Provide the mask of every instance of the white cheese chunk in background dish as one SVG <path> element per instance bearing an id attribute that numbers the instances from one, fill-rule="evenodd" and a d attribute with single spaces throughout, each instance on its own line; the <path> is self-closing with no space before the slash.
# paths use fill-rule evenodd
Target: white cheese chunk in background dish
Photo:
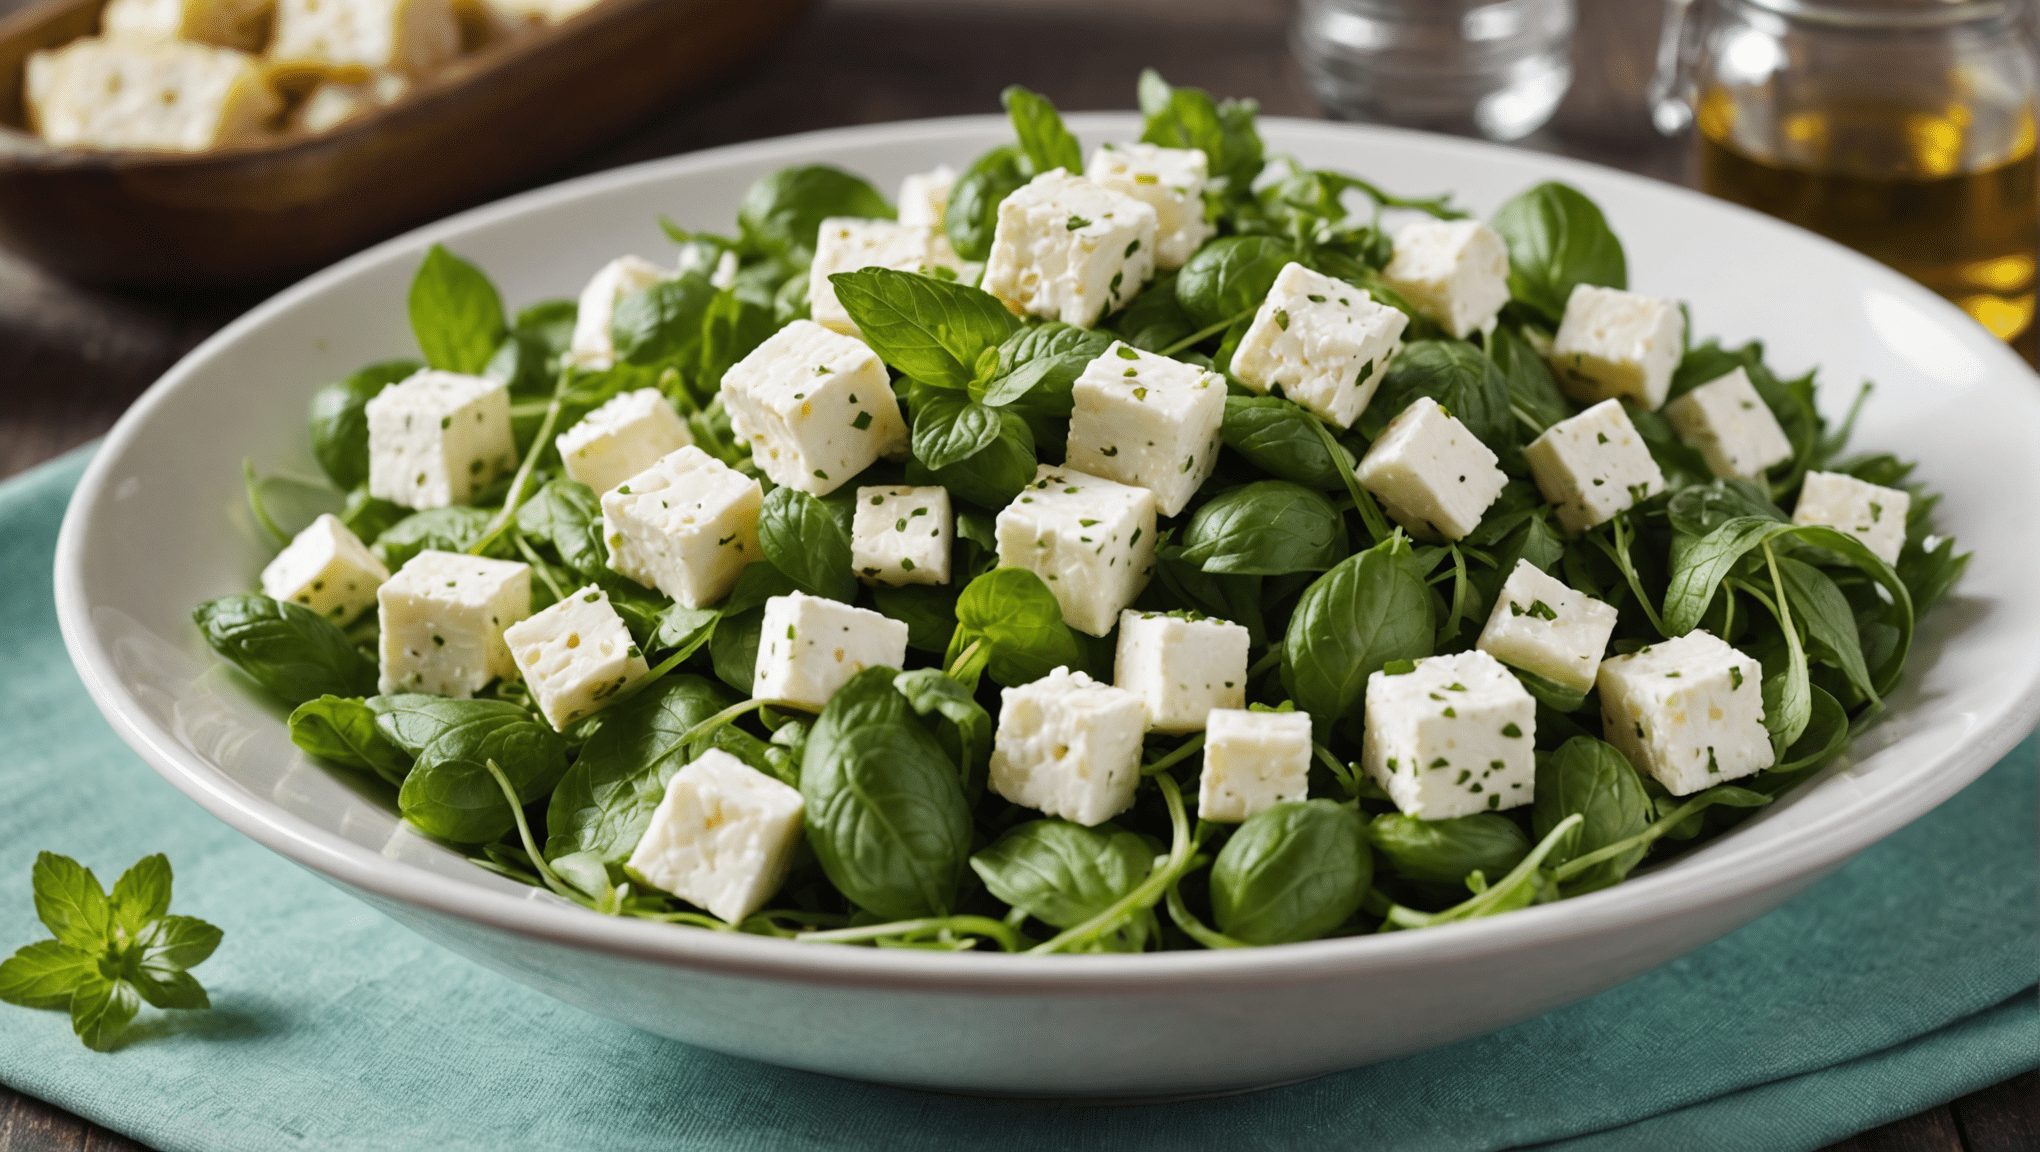
<path id="1" fill-rule="evenodd" d="M 601 496 L 610 568 L 646 587 L 655 587 L 687 608 L 703 608 L 725 597 L 746 565 L 762 558 L 757 533 L 764 491 L 759 483 L 691 445 L 680 449 Z"/>
<path id="2" fill-rule="evenodd" d="M 1467 427 L 1430 397 L 1419 397 L 1385 426 L 1359 464 L 1357 474 L 1360 484 L 1381 501 L 1385 511 L 1414 537 L 1425 541 L 1458 540 L 1472 531 L 1508 481 L 1498 466 L 1498 458 Z"/>
<path id="3" fill-rule="evenodd" d="M 1249 665 L 1249 629 L 1229 621 L 1172 614 L 1126 610 L 1120 614 L 1114 674 L 1115 686 L 1134 692 L 1145 704 L 1150 730 L 1167 733 L 1186 733 L 1202 729 L 1212 709 L 1244 709 L 1246 676 Z"/>
<path id="4" fill-rule="evenodd" d="M 288 72 L 313 71 L 357 80 L 366 72 L 393 71 L 423 81 L 460 54 L 461 34 L 453 0 L 277 0 L 268 53 L 275 66 Z"/>
<path id="5" fill-rule="evenodd" d="M 886 486 L 858 488 L 851 535 L 854 570 L 866 581 L 896 586 L 908 584 L 945 584 L 949 582 L 953 521 L 948 491 L 940 486 Z"/>
<path id="6" fill-rule="evenodd" d="M 1073 383 L 1073 402 L 1066 456 L 1068 466 L 1095 476 L 1150 489 L 1155 495 L 1161 516 L 1180 514 L 1217 465 L 1226 389 L 1223 377 L 1179 360 L 1141 351 L 1116 340 L 1103 354 L 1091 361 Z"/>
<path id="7" fill-rule="evenodd" d="M 588 585 L 541 611 L 505 629 L 504 638 L 515 663 L 541 711 L 556 730 L 601 709 L 629 685 L 649 673 L 648 665 L 623 621 L 599 586 Z"/>
<path id="8" fill-rule="evenodd" d="M 1408 318 L 1398 310 L 1374 302 L 1365 291 L 1292 262 L 1284 267 L 1242 338 L 1230 364 L 1230 373 L 1249 389 L 1264 394 L 1275 390 L 1341 429 L 1349 428 L 1367 407 L 1399 346 Z"/>
<path id="9" fill-rule="evenodd" d="M 1262 712 L 1228 708 L 1211 710 L 1207 726 L 1197 812 L 1198 819 L 1223 822 L 1241 822 L 1278 803 L 1307 799 L 1307 775 L 1313 753 L 1310 715 L 1303 712 Z"/>
<path id="10" fill-rule="evenodd" d="M 1134 693 L 1095 681 L 1086 674 L 1059 667 L 1037 682 L 1001 689 L 1002 704 L 989 771 L 989 788 L 1008 801 L 1092 827 L 1132 807 L 1146 726 L 1145 707 Z"/>
<path id="11" fill-rule="evenodd" d="M 504 630 L 530 615 L 530 567 L 523 563 L 428 550 L 419 552 L 379 589 L 380 659 L 379 691 L 385 694 L 402 692 L 468 698 L 496 678 L 516 675 L 516 667 L 504 638 Z"/>
<path id="12" fill-rule="evenodd" d="M 1107 189 L 1142 200 L 1156 210 L 1158 221 L 1155 263 L 1160 270 L 1181 268 L 1202 244 L 1216 233 L 1215 225 L 1207 221 L 1203 193 L 1208 176 L 1208 158 L 1201 149 L 1168 148 L 1146 143 L 1120 144 L 1107 143 L 1093 152 L 1086 167 L 1086 177 Z"/>
<path id="13" fill-rule="evenodd" d="M 507 386 L 498 380 L 427 369 L 384 389 L 365 405 L 370 451 L 369 494 L 409 508 L 424 509 L 468 503 L 474 492 L 515 469 L 518 459 L 511 425 Z"/>
<path id="14" fill-rule="evenodd" d="M 1019 315 L 1039 316 L 1090 329 L 1134 298 L 1154 272 L 1159 220 L 1153 206 L 1058 168 L 1036 177 L 1000 202 L 993 240 L 981 286 Z"/>
<path id="15" fill-rule="evenodd" d="M 1524 448 L 1523 454 L 1541 494 L 1553 504 L 1562 528 L 1575 535 L 1602 523 L 1665 488 L 1664 476 L 1620 401 L 1610 399 L 1550 427 Z"/>
<path id="16" fill-rule="evenodd" d="M 1766 469 L 1790 459 L 1794 448 L 1770 408 L 1766 405 L 1741 366 L 1726 375 L 1697 387 L 1668 403 L 1663 413 L 1681 440 L 1701 453 L 1714 475 L 1750 479 L 1760 478 Z"/>
<path id="17" fill-rule="evenodd" d="M 947 206 L 959 173 L 949 165 L 939 165 L 927 172 L 911 174 L 904 178 L 899 191 L 897 215 L 899 224 L 943 229 Z"/>
<path id="18" fill-rule="evenodd" d="M 713 748 L 674 774 L 640 841 L 625 865 L 627 872 L 650 885 L 703 908 L 729 924 L 739 924 L 765 906 L 785 880 L 801 838 L 805 806 L 797 789 L 755 770 L 724 750 Z"/>
<path id="19" fill-rule="evenodd" d="M 30 126 L 52 146 L 195 152 L 262 142 L 270 136 L 269 123 L 283 107 L 254 56 L 234 50 L 181 41 L 135 42 L 82 38 L 57 49 L 33 52 L 25 64 L 24 97 Z"/>
<path id="20" fill-rule="evenodd" d="M 859 331 L 838 298 L 829 275 L 874 268 L 931 274 L 935 268 L 945 267 L 956 273 L 961 267 L 945 240 L 938 245 L 939 232 L 935 227 L 877 219 L 838 217 L 821 221 L 809 273 L 809 304 L 813 321 L 851 337 Z"/>
<path id="21" fill-rule="evenodd" d="M 693 443 L 692 435 L 669 401 L 654 387 L 618 394 L 556 438 L 556 446 L 568 476 L 602 495 L 674 452 Z"/>
<path id="22" fill-rule="evenodd" d="M 1794 512 L 1793 523 L 1827 525 L 1854 536 L 1886 563 L 1895 564 L 1904 544 L 1911 497 L 1902 490 L 1879 486 L 1842 473 L 1812 472 L 1805 477 Z"/>
<path id="23" fill-rule="evenodd" d="M 396 73 L 377 73 L 367 81 L 356 83 L 329 80 L 320 82 L 290 115 L 293 130 L 308 134 L 315 134 L 328 131 L 350 120 L 400 99 L 409 90 L 409 81 Z"/>
<path id="24" fill-rule="evenodd" d="M 1039 464 L 1035 480 L 996 517 L 996 532 L 1000 566 L 1026 568 L 1040 577 L 1059 602 L 1066 624 L 1094 636 L 1104 637 L 1146 585 L 1153 569 L 1156 540 L 1156 499 L 1151 491 L 1067 469 Z"/>
<path id="25" fill-rule="evenodd" d="M 1498 233 L 1479 221 L 1420 220 L 1403 226 L 1394 237 L 1393 256 L 1381 277 L 1423 315 L 1437 323 L 1455 338 L 1464 339 L 1490 325 L 1510 298 L 1508 286 L 1509 265 L 1506 245 Z"/>
<path id="26" fill-rule="evenodd" d="M 616 306 L 626 296 L 646 290 L 671 274 L 639 256 L 625 255 L 607 263 L 592 277 L 581 293 L 567 359 L 573 365 L 593 371 L 605 370 L 613 366 L 615 354 L 612 327 Z"/>
<path id="27" fill-rule="evenodd" d="M 1764 726 L 1760 663 L 1705 631 L 1696 632 L 1603 661 L 1597 676 L 1605 737 L 1640 771 L 1648 773 L 1677 797 L 1771 767 L 1775 754 Z"/>
<path id="28" fill-rule="evenodd" d="M 864 343 L 807 320 L 796 320 L 760 345 L 724 375 L 721 391 L 735 432 L 751 443 L 754 463 L 777 485 L 796 488 L 818 496 L 830 493 L 882 457 L 905 452 L 909 435 L 883 363 Z"/>
<path id="29" fill-rule="evenodd" d="M 345 626 L 376 603 L 376 591 L 389 577 L 388 570 L 353 533 L 331 514 L 322 514 L 300 533 L 261 572 L 262 593 L 274 599 L 292 601 L 309 608 L 338 625 Z"/>
<path id="30" fill-rule="evenodd" d="M 1495 657 L 1476 650 L 1415 661 L 1413 672 L 1378 671 L 1369 676 L 1366 690 L 1362 764 L 1369 777 L 1386 790 L 1404 815 L 1433 821 L 1530 804 L 1534 797 L 1535 700 Z"/>
<path id="31" fill-rule="evenodd" d="M 100 13 L 101 34 L 107 39 L 152 41 L 183 40 L 256 53 L 263 49 L 275 0 L 110 0 Z"/>
<path id="32" fill-rule="evenodd" d="M 1625 396 L 1652 411 L 1664 405 L 1673 373 L 1683 353 L 1684 318 L 1674 301 L 1620 290 L 1581 284 L 1572 291 L 1548 358 L 1564 391 L 1575 400 L 1586 404 Z"/>
<path id="33" fill-rule="evenodd" d="M 880 613 L 821 597 L 796 592 L 766 600 L 754 673 L 753 697 L 820 712 L 837 690 L 858 673 L 870 667 L 904 668 L 910 626 Z"/>
<path id="34" fill-rule="evenodd" d="M 1526 560 L 1519 560 L 1500 590 L 1501 594 L 1475 646 L 1505 663 L 1583 693 L 1594 686 L 1596 675 L 1619 615 L 1614 607 L 1574 590 Z"/>

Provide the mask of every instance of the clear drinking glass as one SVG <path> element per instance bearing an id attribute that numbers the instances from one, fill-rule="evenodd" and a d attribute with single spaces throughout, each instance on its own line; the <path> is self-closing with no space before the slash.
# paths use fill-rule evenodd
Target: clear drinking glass
<path id="1" fill-rule="evenodd" d="M 1295 32 L 1295 50 L 1313 87 L 1329 111 L 1341 117 L 1510 140 L 1521 138 L 1549 121 L 1571 82 L 1570 42 L 1575 16 L 1574 0 L 1302 0 Z"/>
<path id="2" fill-rule="evenodd" d="M 2035 148 L 2035 52 L 2026 0 L 1672 0 L 1660 56 L 1653 115 L 1661 131 L 1696 127 L 1703 189 L 1822 233 L 1886 263 L 1951 299 L 2002 339 L 2029 343 L 2035 312 L 2035 268 L 2040 256 L 2040 167 Z"/>

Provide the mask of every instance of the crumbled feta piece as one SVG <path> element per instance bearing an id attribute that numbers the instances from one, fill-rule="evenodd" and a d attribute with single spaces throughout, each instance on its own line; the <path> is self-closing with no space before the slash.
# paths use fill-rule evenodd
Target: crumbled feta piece
<path id="1" fill-rule="evenodd" d="M 277 67 L 288 69 L 310 68 L 325 71 L 394 71 L 424 81 L 460 54 L 461 34 L 453 0 L 276 0 L 273 31 L 267 52 Z"/>
<path id="2" fill-rule="evenodd" d="M 377 108 L 394 102 L 408 91 L 409 81 L 396 73 L 376 73 L 367 82 L 353 83 L 328 80 L 319 83 L 291 114 L 291 125 L 297 131 L 308 134 L 322 133 Z"/>
<path id="3" fill-rule="evenodd" d="M 1382 272 L 1383 279 L 1423 315 L 1437 323 L 1455 338 L 1463 339 L 1491 325 L 1510 298 L 1508 285 L 1509 265 L 1506 245 L 1498 233 L 1479 221 L 1422 220 L 1405 225 L 1395 236 L 1392 259 Z"/>
<path id="4" fill-rule="evenodd" d="M 601 709 L 626 687 L 648 673 L 649 667 L 623 621 L 600 588 L 591 584 L 505 630 L 504 639 L 539 708 L 555 729 L 563 730 L 568 724 Z"/>
<path id="5" fill-rule="evenodd" d="M 1618 619 L 1616 608 L 1574 590 L 1526 560 L 1519 560 L 1500 590 L 1500 596 L 1475 646 L 1509 665 L 1539 675 L 1565 687 L 1584 692 L 1593 687 L 1597 670 Z"/>
<path id="6" fill-rule="evenodd" d="M 556 446 L 568 476 L 602 494 L 648 468 L 662 458 L 693 443 L 692 435 L 673 407 L 657 388 L 645 388 L 615 396 L 556 438 Z"/>
<path id="7" fill-rule="evenodd" d="M 640 841 L 625 866 L 628 874 L 706 910 L 729 924 L 738 925 L 762 908 L 779 889 L 792 865 L 803 830 L 804 804 L 797 789 L 755 770 L 727 751 L 712 748 L 674 774 Z"/>
<path id="8" fill-rule="evenodd" d="M 607 263 L 592 277 L 581 293 L 567 357 L 568 363 L 592 371 L 605 370 L 613 366 L 615 353 L 612 328 L 616 307 L 624 297 L 646 290 L 668 277 L 669 273 L 641 257 L 625 255 Z"/>
<path id="9" fill-rule="evenodd" d="M 468 503 L 475 491 L 516 468 L 518 458 L 511 426 L 507 385 L 498 380 L 427 369 L 386 388 L 365 405 L 370 451 L 369 495 L 417 510 Z"/>
<path id="10" fill-rule="evenodd" d="M 1155 209 L 1158 219 L 1155 264 L 1161 270 L 1180 268 L 1217 230 L 1207 219 L 1203 192 L 1208 176 L 1208 158 L 1201 149 L 1168 148 L 1146 143 L 1107 144 L 1092 153 L 1085 175 L 1106 189 L 1140 199 Z"/>
<path id="11" fill-rule="evenodd" d="M 751 443 L 754 463 L 777 485 L 796 488 L 818 496 L 828 494 L 882 457 L 905 452 L 909 435 L 883 363 L 864 343 L 807 320 L 796 320 L 771 337 L 727 372 L 722 381 L 722 394 L 735 432 Z"/>
<path id="12" fill-rule="evenodd" d="M 1262 712 L 1227 708 L 1210 711 L 1200 781 L 1197 818 L 1221 822 L 1241 822 L 1278 803 L 1306 799 L 1308 771 L 1313 754 L 1310 715 L 1304 712 Z"/>
<path id="13" fill-rule="evenodd" d="M 898 223 L 941 229 L 945 224 L 946 207 L 959 174 L 948 165 L 939 165 L 925 173 L 911 174 L 903 179 L 898 196 Z"/>
<path id="14" fill-rule="evenodd" d="M 878 612 L 796 592 L 766 601 L 754 673 L 753 697 L 820 712 L 838 689 L 859 672 L 871 667 L 904 668 L 910 626 Z"/>
<path id="15" fill-rule="evenodd" d="M 30 126 L 52 146 L 196 152 L 260 142 L 269 136 L 268 125 L 282 107 L 255 57 L 236 50 L 180 41 L 152 42 L 115 41 L 87 37 L 55 49 L 32 52 L 24 67 L 24 98 Z"/>
<path id="16" fill-rule="evenodd" d="M 1712 785 L 1749 775 L 1774 764 L 1774 752 L 1765 728 L 1760 663 L 1707 632 L 1699 631 L 1602 662 L 1597 678 L 1605 736 L 1636 768 L 1651 775 L 1675 796 L 1689 795 Z"/>
<path id="17" fill-rule="evenodd" d="M 530 569 L 527 564 L 431 550 L 418 553 L 378 589 L 380 633 L 380 693 L 423 693 L 465 699 L 496 678 L 516 675 L 516 667 L 504 638 L 505 629 L 530 615 Z"/>
<path id="18" fill-rule="evenodd" d="M 1041 578 L 1059 602 L 1066 624 L 1094 636 L 1104 637 L 1115 626 L 1119 614 L 1143 591 L 1153 570 L 1157 508 L 1153 492 L 1065 468 L 1039 464 L 1035 480 L 996 517 L 999 566 L 1027 568 Z"/>
<path id="19" fill-rule="evenodd" d="M 520 26 L 538 26 L 561 23 L 592 7 L 602 0 L 485 0 L 485 6 L 494 10 L 502 21 L 512 30 Z"/>
<path id="20" fill-rule="evenodd" d="M 1159 218 L 1151 205 L 1059 168 L 1040 175 L 1001 202 L 982 287 L 1020 315 L 1036 315 L 1090 329 L 1133 298 L 1154 272 Z"/>
<path id="21" fill-rule="evenodd" d="M 376 603 L 376 590 L 390 577 L 387 568 L 365 547 L 358 537 L 331 514 L 323 514 L 293 539 L 261 572 L 262 593 L 276 600 L 290 600 L 307 607 L 339 625 L 345 626 Z"/>
<path id="22" fill-rule="evenodd" d="M 957 272 L 961 267 L 952 250 L 936 228 L 878 219 L 840 217 L 823 219 L 817 233 L 815 253 L 809 269 L 809 301 L 812 320 L 847 336 L 857 336 L 859 330 L 839 300 L 829 275 L 874 267 L 930 274 L 938 267 Z"/>
<path id="23" fill-rule="evenodd" d="M 1207 715 L 1215 709 L 1244 709 L 1246 676 L 1249 665 L 1250 632 L 1243 626 L 1223 620 L 1129 610 L 1120 613 L 1114 676 L 1115 686 L 1134 692 L 1145 702 L 1150 730 L 1166 733 L 1186 733 L 1204 729 Z"/>
<path id="24" fill-rule="evenodd" d="M 1683 353 L 1684 318 L 1674 301 L 1581 283 L 1573 290 L 1548 357 L 1566 394 L 1585 404 L 1624 396 L 1644 407 L 1653 411 L 1664 404 L 1673 373 Z"/>
<path id="25" fill-rule="evenodd" d="M 657 588 L 689 609 L 705 607 L 726 597 L 745 565 L 763 558 L 756 533 L 764 495 L 761 485 L 694 446 L 679 449 L 601 496 L 610 568 L 642 585 Z"/>
<path id="26" fill-rule="evenodd" d="M 1524 448 L 1523 455 L 1544 498 L 1552 503 L 1562 528 L 1575 535 L 1600 524 L 1665 488 L 1664 476 L 1619 400 L 1610 399 L 1599 403 L 1574 416 L 1553 425 Z"/>
<path id="27" fill-rule="evenodd" d="M 183 40 L 256 53 L 263 49 L 274 0 L 109 0 L 100 15 L 101 34 L 108 39 L 151 41 Z"/>
<path id="28" fill-rule="evenodd" d="M 1412 672 L 1378 671 L 1370 675 L 1366 691 L 1362 762 L 1367 775 L 1388 792 L 1402 813 L 1419 819 L 1436 820 L 1520 806 L 1534 800 L 1535 700 L 1495 657 L 1477 650 L 1416 660 Z"/>
<path id="29" fill-rule="evenodd" d="M 1365 291 L 1292 262 L 1284 267 L 1243 336 L 1230 363 L 1230 373 L 1249 389 L 1265 394 L 1279 387 L 1282 395 L 1342 429 L 1349 428 L 1368 405 L 1399 346 L 1407 318 L 1401 311 L 1374 302 Z"/>
<path id="30" fill-rule="evenodd" d="M 1131 807 L 1140 772 L 1140 758 L 1146 725 L 1145 708 L 1136 694 L 1095 681 L 1086 674 L 1059 667 L 1043 678 L 1025 685 L 1001 689 L 1002 704 L 989 770 L 989 788 L 1009 801 L 1092 827 Z"/>
<path id="31" fill-rule="evenodd" d="M 852 530 L 853 567 L 864 580 L 895 586 L 910 584 L 948 584 L 953 525 L 949 495 L 943 486 L 891 486 L 858 488 Z"/>
<path id="32" fill-rule="evenodd" d="M 1905 541 L 1911 496 L 1902 490 L 1879 486 L 1842 473 L 1811 472 L 1805 478 L 1793 516 L 1794 523 L 1826 525 L 1856 536 L 1871 552 L 1888 563 L 1895 565 Z"/>
<path id="33" fill-rule="evenodd" d="M 1715 476 L 1757 479 L 1770 467 L 1790 459 L 1794 448 L 1768 405 L 1761 398 L 1742 366 L 1732 372 L 1695 388 L 1667 404 L 1663 413 L 1682 441 L 1700 452 Z"/>
<path id="34" fill-rule="evenodd" d="M 1495 454 L 1464 425 L 1430 397 L 1420 397 L 1388 423 L 1362 459 L 1356 471 L 1360 484 L 1380 500 L 1390 516 L 1418 539 L 1429 541 L 1458 540 L 1471 532 L 1508 482 Z"/>
<path id="35" fill-rule="evenodd" d="M 1068 466 L 1097 476 L 1154 491 L 1162 516 L 1178 515 L 1216 467 L 1225 395 L 1223 376 L 1116 341 L 1101 355 L 1090 362 L 1075 381 L 1066 457 Z"/>

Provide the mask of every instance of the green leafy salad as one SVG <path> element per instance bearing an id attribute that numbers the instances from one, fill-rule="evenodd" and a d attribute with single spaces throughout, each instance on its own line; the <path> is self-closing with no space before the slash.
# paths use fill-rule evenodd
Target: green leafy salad
<path id="1" fill-rule="evenodd" d="M 1223 101 L 1143 75 L 1144 133 L 1085 155 L 1048 100 L 1010 88 L 1014 143 L 905 181 L 896 204 L 856 174 L 816 165 L 768 174 L 744 194 L 732 236 L 667 228 L 678 264 L 622 256 L 580 294 L 509 314 L 483 271 L 436 246 L 417 271 L 408 303 L 421 359 L 373 364 L 313 397 L 310 442 L 331 488 L 248 473 L 251 508 L 282 547 L 254 592 L 201 604 L 196 623 L 219 655 L 290 706 L 291 736 L 309 755 L 386 783 L 405 819 L 491 870 L 602 914 L 801 940 L 931 949 L 1078 952 L 1256 946 L 1453 923 L 1592 892 L 1731 826 L 1834 760 L 1901 681 L 1917 618 L 1947 594 L 1967 560 L 1930 526 L 1934 500 L 1891 455 L 1851 455 L 1815 406 L 1815 378 L 1774 372 L 1761 347 L 1697 339 L 1679 302 L 1628 291 L 1623 245 L 1587 196 L 1555 182 L 1527 189 L 1482 223 L 1452 206 L 1264 152 L 1251 102 Z"/>

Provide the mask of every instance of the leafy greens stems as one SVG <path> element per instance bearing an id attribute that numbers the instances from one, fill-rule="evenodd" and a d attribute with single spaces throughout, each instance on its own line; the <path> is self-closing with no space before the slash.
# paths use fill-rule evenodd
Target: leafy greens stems
<path id="1" fill-rule="evenodd" d="M 1596 865 L 1649 845 L 1704 809 L 1720 804 L 1738 807 L 1754 807 L 1769 803 L 1771 797 L 1731 786 L 1717 786 L 1695 796 L 1636 835 L 1575 858 L 1553 869 L 1552 878 L 1561 883 Z"/>
<path id="2" fill-rule="evenodd" d="M 521 532 L 513 532 L 510 537 L 519 552 L 539 575 L 556 602 L 566 600 L 566 594 L 554 576 L 550 567 L 540 558 Z"/>
<path id="3" fill-rule="evenodd" d="M 1198 752 L 1205 745 L 1206 733 L 1199 732 L 1153 763 L 1142 766 L 1140 772 L 1142 776 L 1153 776 L 1164 772 Z"/>
<path id="4" fill-rule="evenodd" d="M 549 889 L 564 898 L 595 910 L 613 914 L 614 909 L 598 907 L 587 897 L 561 879 L 549 864 L 535 842 L 515 787 L 492 757 L 484 761 L 484 766 L 499 786 L 512 813 L 515 826 L 525 850 L 537 873 Z"/>
<path id="5" fill-rule="evenodd" d="M 251 458 L 244 458 L 243 476 L 247 504 L 253 517 L 278 543 L 288 545 L 293 537 L 281 528 L 266 510 L 259 491 L 260 480 Z"/>
<path id="6" fill-rule="evenodd" d="M 895 938 L 908 942 L 949 933 L 959 933 L 989 938 L 997 942 L 1002 950 L 1015 953 L 1028 943 L 1027 938 L 1003 921 L 980 916 L 957 915 L 942 917 L 932 917 L 870 925 L 796 933 L 793 938 L 801 941 L 823 943 L 849 943 L 882 942 Z"/>
<path id="7" fill-rule="evenodd" d="M 1344 463 L 1345 453 L 1324 423 L 1312 415 L 1310 423 L 1340 475 L 1373 543 L 1377 544 L 1389 537 L 1390 530 L 1382 513 L 1372 497 L 1359 483 L 1355 470 Z"/>
<path id="8" fill-rule="evenodd" d="M 470 555 L 484 555 L 500 535 L 511 526 L 524 499 L 527 488 L 538 461 L 552 442 L 553 434 L 564 406 L 572 375 L 570 371 L 562 370 L 533 442 L 514 477 L 501 508 L 476 543 L 467 550 Z"/>
<path id="9" fill-rule="evenodd" d="M 1382 930 L 1422 928 L 1472 919 L 1526 905 L 1534 900 L 1541 886 L 1537 884 L 1539 867 L 1567 834 L 1584 823 L 1584 815 L 1573 813 L 1557 824 L 1520 863 L 1499 882 L 1482 890 L 1465 902 L 1437 913 L 1423 913 L 1397 905 L 1390 907 Z"/>
<path id="10" fill-rule="evenodd" d="M 1190 348 L 1215 335 L 1222 333 L 1241 320 L 1251 317 L 1259 309 L 1256 305 L 1226 319 L 1206 327 L 1178 341 L 1159 352 L 1158 355 L 1173 356 Z"/>
<path id="11" fill-rule="evenodd" d="M 1332 772 L 1349 799 L 1358 796 L 1360 790 L 1358 776 L 1322 743 L 1312 742 L 1313 753 L 1319 762 Z"/>
<path id="12" fill-rule="evenodd" d="M 1158 858 L 1158 865 L 1144 881 L 1097 915 L 1030 949 L 1030 954 L 1056 953 L 1089 942 L 1115 927 L 1129 915 L 1154 905 L 1174 883 L 1189 871 L 1194 848 L 1180 791 L 1174 779 L 1166 773 L 1158 773 L 1153 778 L 1162 792 L 1171 821 L 1172 845 L 1167 857 Z"/>
<path id="13" fill-rule="evenodd" d="M 1179 892 L 1180 876 L 1170 884 L 1166 894 L 1166 906 L 1170 916 L 1177 926 L 1199 943 L 1210 949 L 1225 949 L 1251 947 L 1247 943 L 1233 938 L 1211 928 L 1198 919 L 1186 906 Z M 1207 859 L 1200 855 L 1193 858 L 1187 871 L 1193 871 Z"/>
<path id="14" fill-rule="evenodd" d="M 1597 533 L 1590 537 L 1617 567 L 1624 577 L 1629 589 L 1655 630 L 1661 635 L 1669 635 L 1657 608 L 1645 591 L 1631 556 L 1634 539 L 1634 528 L 1629 519 L 1629 513 L 1621 513 L 1612 519 L 1613 544 Z"/>

